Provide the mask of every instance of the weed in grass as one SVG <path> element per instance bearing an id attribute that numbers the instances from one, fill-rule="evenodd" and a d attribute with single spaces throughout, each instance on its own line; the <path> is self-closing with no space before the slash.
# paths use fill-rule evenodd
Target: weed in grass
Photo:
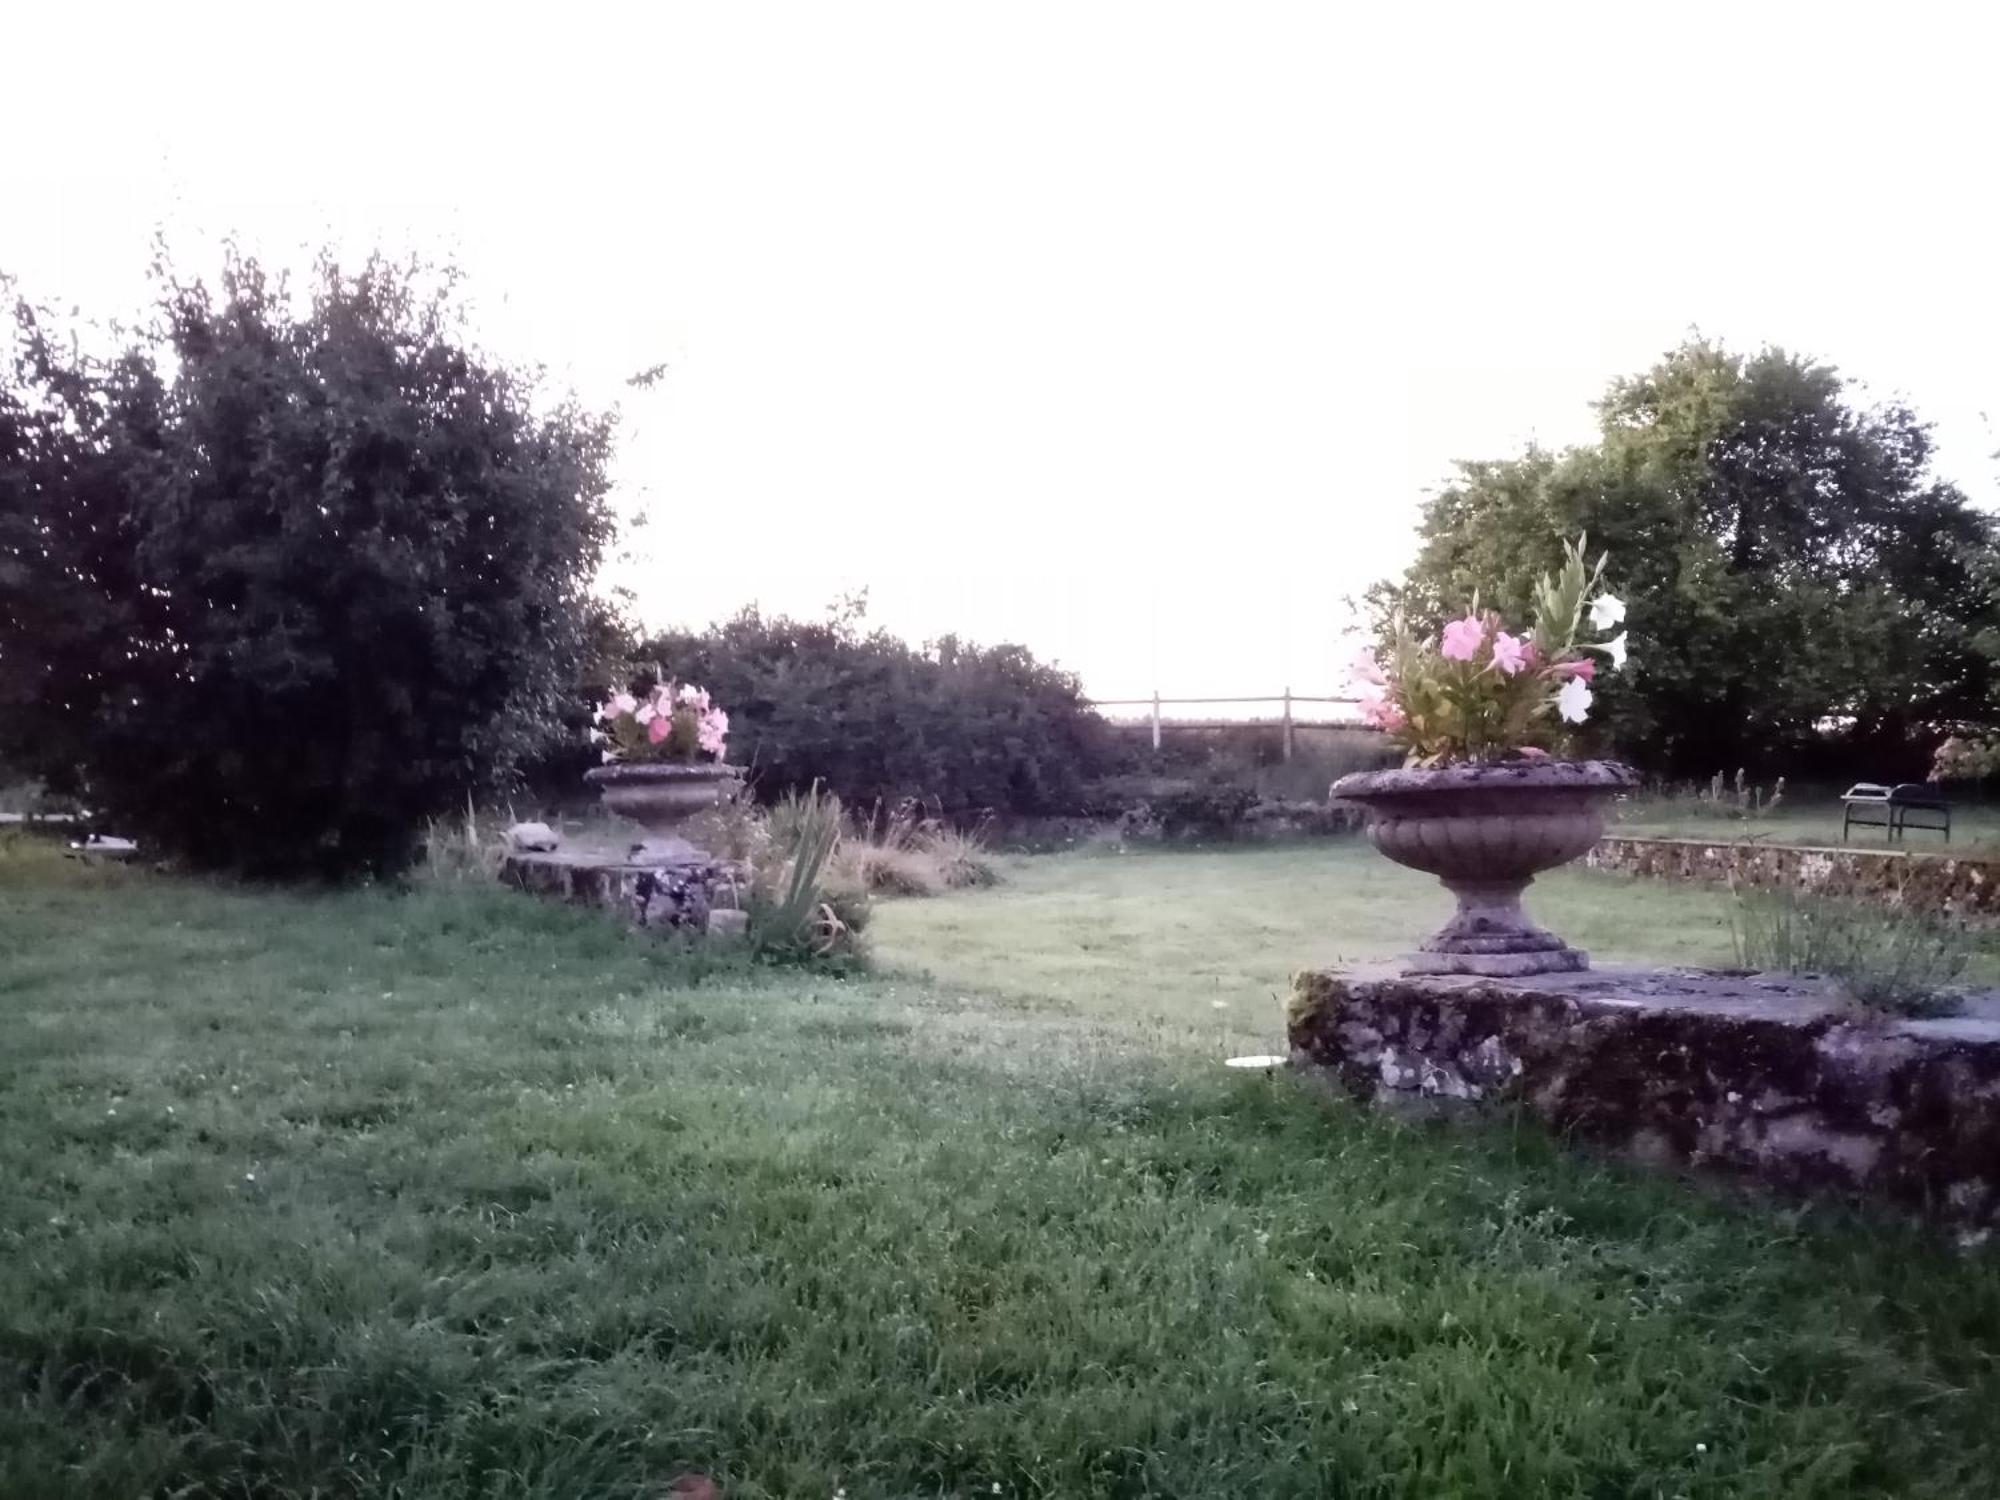
<path id="1" fill-rule="evenodd" d="M 1786 805 L 1787 779 L 1778 776 L 1768 789 L 1749 780 L 1746 771 L 1739 767 L 1732 782 L 1720 770 L 1705 784 L 1657 785 L 1623 803 L 1622 819 L 1635 823 L 1666 823 L 1761 822 L 1773 819 Z"/>
<path id="2" fill-rule="evenodd" d="M 1001 878 L 988 844 L 984 824 L 963 830 L 942 822 L 934 822 L 924 832 L 924 849 L 940 871 L 947 889 L 983 888 L 997 884 Z"/>
<path id="3" fill-rule="evenodd" d="M 1738 887 L 1733 890 L 1732 934 L 1738 963 L 1747 968 L 1822 975 L 1834 979 L 1856 1004 L 1872 1012 L 1909 1017 L 1948 1015 L 1958 1011 L 1961 1001 L 1947 989 L 1962 978 L 1974 953 L 1974 939 L 1963 923 L 1944 915 L 1878 907 L 1808 895 L 1792 889 Z"/>
<path id="4" fill-rule="evenodd" d="M 424 833 L 421 872 L 428 879 L 448 881 L 491 881 L 496 878 L 506 850 L 505 831 L 516 821 L 511 808 L 482 815 L 469 796 L 462 814 L 429 819 Z"/>

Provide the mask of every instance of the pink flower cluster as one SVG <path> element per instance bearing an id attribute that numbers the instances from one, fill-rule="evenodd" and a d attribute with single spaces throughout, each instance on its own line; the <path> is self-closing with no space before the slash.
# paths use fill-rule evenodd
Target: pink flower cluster
<path id="1" fill-rule="evenodd" d="M 1386 679 L 1372 652 L 1364 647 L 1356 653 L 1350 667 L 1350 674 L 1357 688 L 1363 720 L 1372 727 L 1392 733 L 1402 728 L 1406 722 L 1402 709 L 1388 696 Z"/>
<path id="2" fill-rule="evenodd" d="M 713 703 L 706 689 L 663 681 L 642 700 L 627 692 L 614 693 L 597 711 L 595 737 L 606 745 L 605 760 L 624 758 L 651 759 L 690 754 L 694 750 L 719 758 L 724 754 L 729 726 L 728 714 Z"/>
<path id="3" fill-rule="evenodd" d="M 1601 654 L 1615 671 L 1624 669 L 1629 651 L 1625 632 L 1597 642 L 1579 638 L 1586 614 L 1593 631 L 1610 631 L 1624 623 L 1625 603 L 1599 587 L 1608 558 L 1588 560 L 1583 537 L 1564 542 L 1562 566 L 1541 576 L 1532 593 L 1532 628 L 1513 632 L 1497 611 L 1475 607 L 1445 623 L 1439 633 L 1419 632 L 1399 610 L 1389 618 L 1379 654 L 1364 648 L 1350 669 L 1363 719 L 1407 750 L 1410 765 L 1427 766 L 1546 755 L 1550 741 L 1566 736 L 1561 726 L 1584 724 L 1590 715 Z"/>
<path id="4" fill-rule="evenodd" d="M 1487 623 L 1476 615 L 1469 612 L 1464 618 L 1447 623 L 1442 634 L 1440 653 L 1447 660 L 1471 662 L 1478 656 L 1481 646 L 1486 644 Z M 1511 676 L 1534 666 L 1534 650 L 1532 641 L 1509 634 L 1495 626 L 1491 643 L 1491 661 L 1494 669 L 1504 675 Z"/>
<path id="5" fill-rule="evenodd" d="M 1364 647 L 1349 668 L 1364 723 L 1418 747 L 1431 746 L 1427 754 L 1469 753 L 1458 746 L 1490 742 L 1532 759 L 1547 752 L 1526 742 L 1538 704 L 1546 704 L 1562 722 L 1584 723 L 1594 700 L 1590 685 L 1598 672 L 1596 660 L 1582 652 L 1604 651 L 1616 667 L 1625 657 L 1625 638 L 1579 648 L 1573 641 L 1543 648 L 1532 632 L 1510 633 L 1495 612 L 1470 612 L 1445 624 L 1441 634 L 1426 643 L 1406 634 L 1387 659 L 1391 668 Z"/>

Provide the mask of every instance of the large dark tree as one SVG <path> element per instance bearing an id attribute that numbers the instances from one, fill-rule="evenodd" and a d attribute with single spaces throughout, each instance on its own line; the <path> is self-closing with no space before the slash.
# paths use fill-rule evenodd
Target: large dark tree
<path id="1" fill-rule="evenodd" d="M 586 592 L 607 536 L 608 421 L 567 405 L 539 408 L 531 379 L 473 354 L 455 337 L 444 293 L 420 294 L 414 274 L 376 260 L 354 275 L 325 265 L 298 302 L 248 260 L 231 259 L 218 291 L 165 280 L 156 319 L 110 360 L 88 358 L 22 305 L 15 356 L 0 413 L 0 752 L 55 778 L 75 777 L 118 826 L 198 864 L 281 874 L 391 872 L 409 859 L 421 822 L 539 745 L 553 725 L 586 646 Z"/>
<path id="2" fill-rule="evenodd" d="M 1600 406 L 1602 441 L 1585 449 L 1462 465 L 1459 477 L 1426 505 L 1420 555 L 1401 585 L 1384 594 L 1428 622 L 1461 605 L 1474 592 L 1519 618 L 1533 579 L 1579 531 L 1612 554 L 1611 576 L 1628 603 L 1633 662 L 1625 675 L 1601 680 L 1609 734 L 1620 752 L 1663 772 L 1702 775 L 1748 763 L 1779 769 L 1835 732 L 1890 774 L 1917 763 L 1939 725 L 1987 718 L 1995 682 L 1980 638 L 2000 617 L 1983 579 L 1994 536 L 1990 519 L 1930 472 L 1929 432 L 1905 407 L 1856 408 L 1834 369 L 1771 349 L 1747 359 L 1697 341 L 1674 351 L 1646 374 L 1615 383 Z"/>

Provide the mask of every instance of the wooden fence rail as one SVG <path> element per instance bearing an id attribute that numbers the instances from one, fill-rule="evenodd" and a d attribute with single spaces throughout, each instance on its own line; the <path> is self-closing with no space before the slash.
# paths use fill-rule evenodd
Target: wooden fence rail
<path id="1" fill-rule="evenodd" d="M 1157 751 L 1161 745 L 1163 706 L 1207 705 L 1236 705 L 1258 703 L 1282 703 L 1282 753 L 1286 762 L 1293 758 L 1294 730 L 1293 704 L 1297 703 L 1358 704 L 1361 700 L 1351 697 L 1332 697 L 1294 694 L 1288 686 L 1280 694 L 1230 697 L 1163 698 L 1156 692 L 1150 698 L 1111 700 L 1087 700 L 1092 707 L 1150 707 L 1152 748 Z"/>

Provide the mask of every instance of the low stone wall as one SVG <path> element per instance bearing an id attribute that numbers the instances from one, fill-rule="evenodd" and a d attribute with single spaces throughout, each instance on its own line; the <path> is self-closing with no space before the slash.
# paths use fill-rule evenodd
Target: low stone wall
<path id="1" fill-rule="evenodd" d="M 1828 895 L 1972 916 L 2000 916 L 2000 860 L 1874 849 L 1798 847 L 1740 841 L 1728 842 L 1612 835 L 1606 835 L 1584 860 L 1591 867 L 1642 876 L 1709 883 L 1735 882 L 1753 886 L 1781 886 Z"/>
<path id="2" fill-rule="evenodd" d="M 1865 1018 L 1842 1006 L 1823 983 L 1800 978 L 1686 970 L 1613 969 L 1508 980 L 1410 975 L 1382 966 L 1303 973 L 1295 981 L 1288 1031 L 1294 1062 L 1364 1102 L 1405 1111 L 1434 1112 L 1515 1103 L 1554 1127 L 1645 1161 L 1719 1167 L 1782 1186 L 1859 1189 L 1962 1224 L 2000 1224 L 2000 995 L 1974 995 L 1958 1018 L 1903 1021 Z"/>
<path id="3" fill-rule="evenodd" d="M 618 851 L 567 849 L 509 853 L 501 863 L 501 880 L 536 895 L 606 910 L 641 929 L 707 935 L 738 935 L 745 925 L 744 901 L 745 875 L 741 869 L 723 862 L 669 863 L 649 862 Z"/>

